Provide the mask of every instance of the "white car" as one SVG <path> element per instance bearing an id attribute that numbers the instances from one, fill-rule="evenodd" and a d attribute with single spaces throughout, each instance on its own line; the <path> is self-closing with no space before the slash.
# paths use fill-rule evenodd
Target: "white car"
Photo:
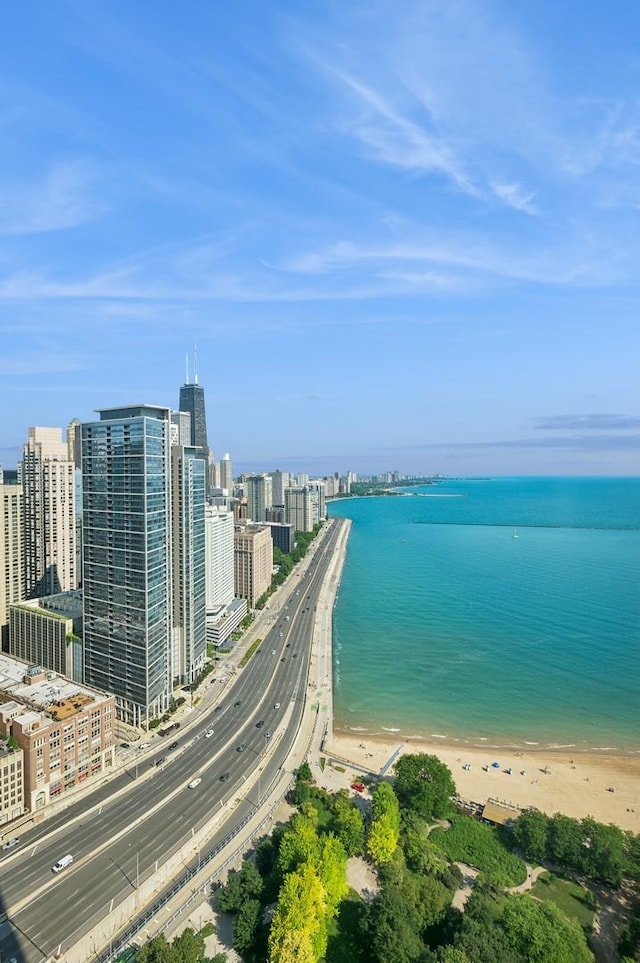
<path id="1" fill-rule="evenodd" d="M 281 704 L 278 702 L 274 704 L 274 709 L 277 710 L 279 709 Z"/>
<path id="2" fill-rule="evenodd" d="M 13 848 L 20 843 L 20 837 L 14 837 L 5 842 L 2 847 L 3 850 L 9 850 Z"/>
<path id="3" fill-rule="evenodd" d="M 202 781 L 203 780 L 199 777 L 190 782 L 188 786 L 189 789 L 194 789 L 198 787 Z"/>
<path id="4" fill-rule="evenodd" d="M 211 738 L 214 734 L 214 730 L 215 729 L 211 728 L 205 732 L 205 738 Z"/>

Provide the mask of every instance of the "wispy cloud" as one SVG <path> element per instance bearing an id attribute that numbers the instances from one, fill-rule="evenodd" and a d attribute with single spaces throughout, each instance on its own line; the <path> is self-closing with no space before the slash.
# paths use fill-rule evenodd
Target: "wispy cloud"
<path id="1" fill-rule="evenodd" d="M 581 430 L 614 431 L 640 428 L 640 417 L 617 414 L 586 414 L 584 415 L 562 415 L 541 417 L 535 420 L 534 429 L 551 430 Z"/>
<path id="2" fill-rule="evenodd" d="M 510 207 L 515 209 L 532 215 L 537 214 L 537 209 L 533 202 L 536 193 L 531 192 L 526 194 L 518 183 L 512 183 L 510 184 L 496 184 L 492 185 L 495 194 L 501 200 Z"/>
<path id="3" fill-rule="evenodd" d="M 105 197 L 100 197 L 96 188 L 97 170 L 93 162 L 82 159 L 54 163 L 42 179 L 35 181 L 6 184 L 0 193 L 0 234 L 11 235 L 47 232 L 76 227 L 93 219 L 106 209 Z"/>

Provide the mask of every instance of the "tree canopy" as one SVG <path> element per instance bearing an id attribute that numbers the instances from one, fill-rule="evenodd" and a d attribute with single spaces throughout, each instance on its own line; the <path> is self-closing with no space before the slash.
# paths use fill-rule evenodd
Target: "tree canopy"
<path id="1" fill-rule="evenodd" d="M 415 812 L 425 818 L 430 819 L 445 816 L 450 806 L 450 798 L 456 794 L 456 789 L 451 772 L 436 756 L 421 753 L 402 755 L 395 764 L 395 776 L 394 786 L 396 794 L 403 809 Z"/>

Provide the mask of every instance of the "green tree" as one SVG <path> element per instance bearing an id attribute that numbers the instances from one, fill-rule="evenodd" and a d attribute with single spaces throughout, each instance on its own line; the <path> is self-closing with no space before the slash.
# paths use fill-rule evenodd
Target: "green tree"
<path id="1" fill-rule="evenodd" d="M 391 861 L 396 850 L 398 841 L 398 835 L 388 823 L 385 819 L 372 822 L 369 832 L 366 846 L 367 852 L 372 861 L 377 865 L 385 864 Z"/>
<path id="2" fill-rule="evenodd" d="M 543 813 L 536 811 L 526 811 L 518 818 L 513 827 L 513 842 L 526 858 L 540 862 L 545 858 L 547 851 L 549 828 L 549 818 Z"/>
<path id="3" fill-rule="evenodd" d="M 624 854 L 625 846 L 625 834 L 619 827 L 612 825 L 604 825 L 588 817 L 582 820 L 582 830 L 584 843 L 583 870 L 589 877 L 602 881 L 616 888 L 622 882 L 625 860 Z"/>
<path id="4" fill-rule="evenodd" d="M 555 814 L 549 822 L 547 854 L 549 859 L 562 865 L 579 871 L 583 870 L 585 859 L 585 848 L 582 827 L 579 821 L 570 817 L 560 814 Z"/>
<path id="5" fill-rule="evenodd" d="M 577 920 L 567 918 L 554 903 L 534 901 L 529 895 L 509 896 L 505 901 L 502 919 L 502 925 L 513 946 L 528 963 L 592 963 L 593 956 L 587 945 L 584 933 Z"/>
<path id="6" fill-rule="evenodd" d="M 304 863 L 309 863 L 313 866 L 317 865 L 320 853 L 320 842 L 313 822 L 301 814 L 296 814 L 292 819 L 290 825 L 283 834 L 280 844 L 277 863 L 279 872 L 283 878 L 295 870 Z"/>
<path id="7" fill-rule="evenodd" d="M 378 963 L 413 963 L 421 957 L 424 945 L 419 935 L 420 927 L 420 920 L 413 906 L 406 901 L 400 888 L 394 885 L 384 886 L 373 902 L 369 913 L 368 930 L 372 959 Z"/>
<path id="8" fill-rule="evenodd" d="M 403 808 L 417 813 L 427 819 L 437 818 L 445 815 L 450 805 L 450 798 L 455 795 L 456 790 L 452 775 L 448 767 L 435 756 L 426 754 L 408 754 L 400 757 L 395 764 L 396 777 L 394 783 L 396 794 Z"/>
<path id="9" fill-rule="evenodd" d="M 341 841 L 348 856 L 355 856 L 363 853 L 365 842 L 365 830 L 364 817 L 358 808 L 344 795 L 338 794 L 334 804 L 334 829 L 337 836 Z"/>
<path id="10" fill-rule="evenodd" d="M 313 865 L 305 864 L 296 871 L 287 875 L 281 888 L 268 939 L 269 957 L 270 963 L 317 963 L 322 957 L 326 948 L 327 935 L 326 924 L 326 893 Z"/>
<path id="11" fill-rule="evenodd" d="M 226 885 L 218 890 L 216 896 L 218 905 L 224 912 L 235 913 L 239 912 L 243 903 L 249 899 L 259 899 L 262 893 L 264 885 L 260 874 L 252 862 L 246 860 L 239 871 L 231 870 L 228 875 Z"/>
<path id="12" fill-rule="evenodd" d="M 168 963 L 175 963 L 175 959 L 171 947 L 167 942 L 165 936 L 161 933 L 141 947 L 136 954 L 136 963 Z"/>
<path id="13" fill-rule="evenodd" d="M 367 853 L 374 862 L 379 865 L 387 863 L 391 860 L 398 844 L 400 824 L 400 815 L 397 797 L 389 784 L 383 782 L 378 785 L 374 791 L 372 801 L 372 819 L 367 840 Z"/>
<path id="14" fill-rule="evenodd" d="M 348 893 L 348 887 L 346 881 L 346 868 L 347 856 L 343 845 L 337 837 L 330 833 L 322 838 L 320 855 L 318 867 L 318 874 L 326 892 L 327 912 L 330 917 L 336 915 L 339 905 Z"/>
<path id="15" fill-rule="evenodd" d="M 259 900 L 255 899 L 247 899 L 242 904 L 233 924 L 233 948 L 241 957 L 245 957 L 255 944 L 256 935 L 260 922 L 262 910 Z"/>

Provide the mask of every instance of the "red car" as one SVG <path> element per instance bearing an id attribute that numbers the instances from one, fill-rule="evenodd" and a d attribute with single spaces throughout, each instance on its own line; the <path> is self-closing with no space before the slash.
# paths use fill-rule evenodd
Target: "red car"
<path id="1" fill-rule="evenodd" d="M 351 784 L 351 788 L 356 791 L 361 793 L 365 791 L 365 787 L 363 783 L 355 782 Z"/>

